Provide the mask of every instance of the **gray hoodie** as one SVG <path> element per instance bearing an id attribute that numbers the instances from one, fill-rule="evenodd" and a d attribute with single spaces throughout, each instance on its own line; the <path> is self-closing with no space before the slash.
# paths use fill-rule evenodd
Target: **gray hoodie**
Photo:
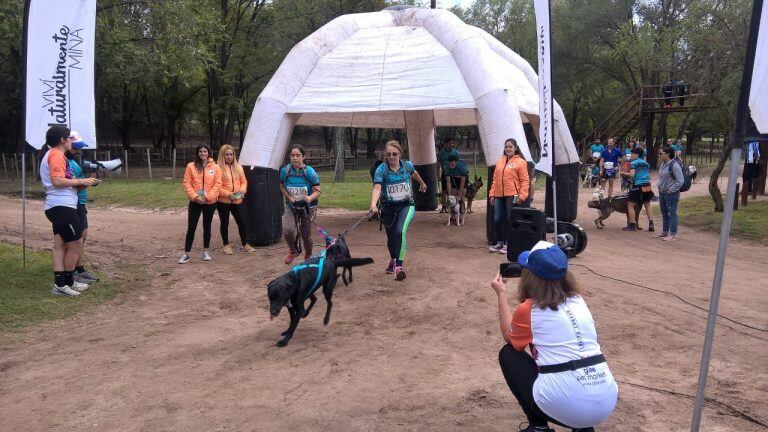
<path id="1" fill-rule="evenodd" d="M 658 189 L 660 194 L 669 194 L 679 192 L 683 184 L 684 177 L 682 169 L 682 162 L 676 159 L 672 159 L 664 164 L 663 163 L 659 170 L 659 178 Z M 669 171 L 671 166 L 673 173 Z"/>

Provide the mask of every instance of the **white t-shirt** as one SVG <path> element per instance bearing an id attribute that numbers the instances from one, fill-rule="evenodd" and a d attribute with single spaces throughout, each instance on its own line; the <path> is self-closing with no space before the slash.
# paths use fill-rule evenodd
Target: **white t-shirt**
<path id="1" fill-rule="evenodd" d="M 558 364 L 593 356 L 601 353 L 593 318 L 584 300 L 579 295 L 569 298 L 554 311 L 548 308 L 544 309 L 534 306 L 532 299 L 522 303 L 515 311 L 512 324 L 507 338 L 516 349 L 521 350 L 530 344 L 533 357 L 539 366 Z M 534 400 L 540 409 L 555 420 L 574 428 L 585 428 L 594 426 L 604 421 L 611 413 L 616 405 L 618 388 L 606 362 L 573 371 L 539 374 L 533 388 Z"/>
<path id="2" fill-rule="evenodd" d="M 40 177 L 46 193 L 44 210 L 59 206 L 63 206 L 77 209 L 77 189 L 74 187 L 54 187 L 51 179 L 52 177 L 69 178 L 73 178 L 73 174 L 67 162 L 66 157 L 62 151 L 52 147 L 43 157 L 40 166 Z"/>

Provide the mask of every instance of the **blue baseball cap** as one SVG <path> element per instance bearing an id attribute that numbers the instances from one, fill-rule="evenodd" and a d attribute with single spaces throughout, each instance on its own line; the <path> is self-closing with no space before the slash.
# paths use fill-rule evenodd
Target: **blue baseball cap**
<path id="1" fill-rule="evenodd" d="M 88 145 L 82 139 L 81 135 L 76 131 L 71 131 L 70 134 L 70 138 L 73 142 L 72 144 L 72 148 L 76 150 L 80 150 L 87 147 Z"/>
<path id="2" fill-rule="evenodd" d="M 540 278 L 547 280 L 557 280 L 565 277 L 568 267 L 568 259 L 565 253 L 557 246 L 549 242 L 544 241 L 540 241 L 529 251 L 521 252 L 518 258 L 518 263 Z"/>

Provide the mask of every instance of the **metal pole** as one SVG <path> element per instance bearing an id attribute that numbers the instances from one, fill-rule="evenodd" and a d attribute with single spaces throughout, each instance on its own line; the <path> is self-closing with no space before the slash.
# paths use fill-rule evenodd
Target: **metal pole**
<path id="1" fill-rule="evenodd" d="M 107 150 L 107 159 L 108 161 L 112 159 L 111 156 L 111 150 Z M 112 172 L 110 171 L 108 171 L 108 176 L 111 181 L 112 178 Z"/>
<path id="2" fill-rule="evenodd" d="M 747 107 L 748 103 L 754 65 L 754 61 L 763 0 L 755 0 L 753 4 L 751 20 L 736 116 L 736 123 L 734 131 L 731 154 L 731 163 L 723 218 L 721 227 L 717 258 L 703 349 L 691 428 L 691 432 L 699 432 L 704 401 L 716 321 L 725 263 L 733 214 L 733 207 L 736 196 L 736 185 L 748 115 Z"/>
<path id="3" fill-rule="evenodd" d="M 23 267 L 26 268 L 26 163 L 25 165 L 26 157 L 26 152 L 22 152 L 22 177 L 21 181 L 22 191 L 22 256 Z"/>
<path id="4" fill-rule="evenodd" d="M 149 174 L 149 179 L 152 180 L 152 170 L 151 163 L 150 150 L 148 147 L 146 150 L 147 159 Z"/>
<path id="5" fill-rule="evenodd" d="M 18 157 L 17 153 L 14 153 L 14 167 L 17 177 L 19 174 L 18 161 Z"/>
<path id="6" fill-rule="evenodd" d="M 556 184 L 557 175 L 556 166 L 555 142 L 554 121 L 554 105 L 553 101 L 554 97 L 554 85 L 551 80 L 552 74 L 552 58 L 551 54 L 552 46 L 552 24 L 551 1 L 548 1 L 549 14 L 549 38 L 550 42 L 549 51 L 549 61 L 548 61 L 550 81 L 550 99 L 549 103 L 551 116 L 550 120 L 552 139 L 551 147 L 550 151 L 552 156 L 552 195 L 554 226 L 554 244 L 557 245 L 558 235 L 557 189 Z"/>
<path id="7" fill-rule="evenodd" d="M 175 180 L 176 176 L 176 169 L 177 153 L 177 149 L 175 148 L 173 149 L 172 160 L 173 168 L 172 172 L 172 176 Z"/>
<path id="8" fill-rule="evenodd" d="M 128 182 L 128 154 L 127 150 L 124 150 L 124 161 L 125 175 L 125 179 L 126 185 Z"/>
<path id="9" fill-rule="evenodd" d="M 2 158 L 3 164 L 4 172 L 6 179 L 9 177 L 7 168 L 5 154 L 2 154 Z"/>

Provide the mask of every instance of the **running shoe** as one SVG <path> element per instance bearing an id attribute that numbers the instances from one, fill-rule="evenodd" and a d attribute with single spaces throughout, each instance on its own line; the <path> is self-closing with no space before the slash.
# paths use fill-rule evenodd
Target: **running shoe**
<path id="1" fill-rule="evenodd" d="M 677 241 L 676 236 L 675 234 L 671 234 L 661 240 L 666 241 Z"/>
<path id="2" fill-rule="evenodd" d="M 501 249 L 503 245 L 503 244 L 499 242 L 494 244 L 489 247 L 489 252 L 494 253 L 498 253 Z"/>
<path id="3" fill-rule="evenodd" d="M 233 255 L 233 249 L 231 245 L 232 244 L 228 244 L 223 246 L 223 253 L 226 255 Z"/>
<path id="4" fill-rule="evenodd" d="M 91 274 L 87 271 L 85 271 L 77 274 L 87 281 L 84 283 L 96 282 L 94 281 L 99 281 L 99 278 Z"/>
<path id="5" fill-rule="evenodd" d="M 659 234 L 657 234 L 652 236 L 652 238 L 662 238 L 662 239 L 667 237 L 668 235 L 668 233 L 663 232 Z"/>
<path id="6" fill-rule="evenodd" d="M 91 281 L 90 279 L 86 279 L 81 273 L 77 273 L 73 275 L 73 280 L 76 282 L 86 284 L 90 283 Z"/>
<path id="7" fill-rule="evenodd" d="M 242 251 L 247 252 L 256 252 L 256 249 L 250 245 L 246 243 L 242 248 Z"/>
<path id="8" fill-rule="evenodd" d="M 397 281 L 401 281 L 405 279 L 406 278 L 406 274 L 404 268 L 401 266 L 397 266 L 393 269 L 396 275 L 395 280 Z"/>
<path id="9" fill-rule="evenodd" d="M 74 281 L 72 287 L 72 289 L 76 291 L 81 293 L 89 288 L 89 285 L 81 282 Z"/>
<path id="10" fill-rule="evenodd" d="M 392 259 L 389 263 L 387 268 L 386 269 L 386 273 L 389 274 L 393 274 L 395 270 L 396 264 L 396 260 Z"/>
<path id="11" fill-rule="evenodd" d="M 76 296 L 80 295 L 80 292 L 74 290 L 68 286 L 60 287 L 52 283 L 51 288 L 51 292 L 53 295 L 68 296 Z"/>
<path id="12" fill-rule="evenodd" d="M 292 251 L 285 257 L 284 262 L 286 264 L 291 264 L 293 261 L 298 255 L 298 254 Z"/>
<path id="13" fill-rule="evenodd" d="M 189 262 L 190 260 L 190 256 L 186 253 L 184 253 L 180 258 L 178 261 L 179 264 L 185 264 Z"/>
<path id="14" fill-rule="evenodd" d="M 206 249 L 203 253 L 203 257 L 202 260 L 205 261 L 211 261 L 212 259 L 208 251 Z"/>
<path id="15" fill-rule="evenodd" d="M 506 244 L 502 244 L 501 248 L 498 251 L 498 253 L 505 255 L 507 254 L 507 246 Z"/>
<path id="16" fill-rule="evenodd" d="M 638 231 L 638 227 L 634 225 L 628 225 L 630 226 L 623 227 L 622 230 L 627 231 Z"/>

